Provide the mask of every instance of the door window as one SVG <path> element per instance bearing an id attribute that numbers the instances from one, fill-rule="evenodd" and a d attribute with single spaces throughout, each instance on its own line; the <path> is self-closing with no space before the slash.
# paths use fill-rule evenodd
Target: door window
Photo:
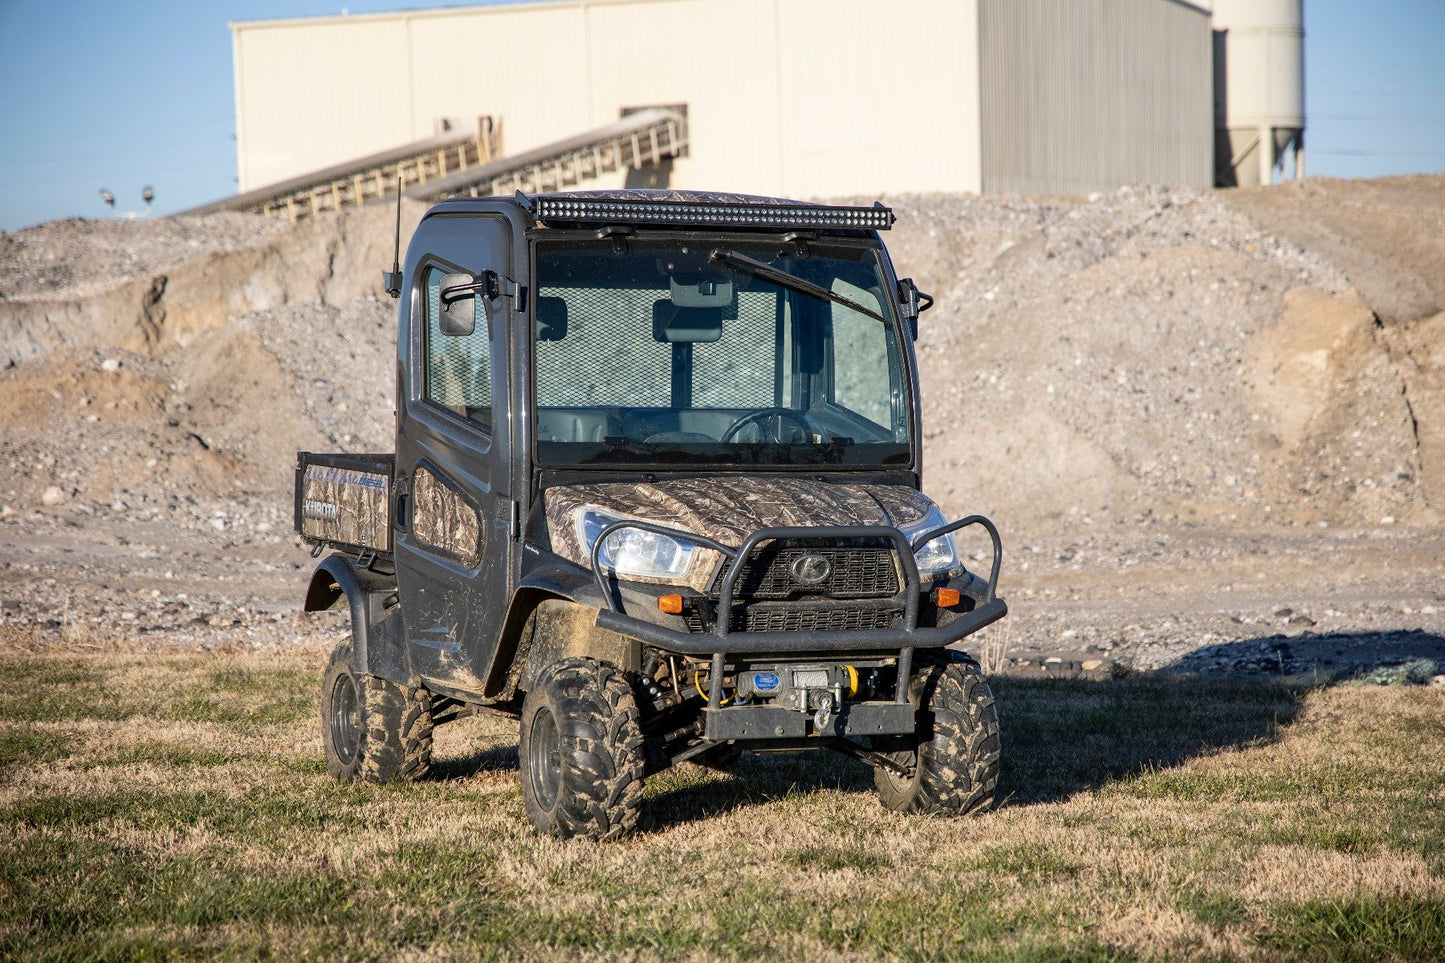
<path id="1" fill-rule="evenodd" d="M 425 366 L 425 398 L 486 428 L 491 428 L 493 405 L 489 332 L 483 297 L 479 292 L 469 300 L 475 313 L 472 333 L 465 335 L 443 335 L 440 325 L 441 280 L 449 271 L 433 265 L 424 271 L 425 301 L 424 350 Z"/>

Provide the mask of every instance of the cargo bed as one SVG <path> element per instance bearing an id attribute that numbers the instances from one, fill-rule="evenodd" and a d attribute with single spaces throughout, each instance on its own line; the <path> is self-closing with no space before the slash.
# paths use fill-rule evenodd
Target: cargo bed
<path id="1" fill-rule="evenodd" d="M 296 530 L 305 541 L 319 548 L 328 547 L 358 555 L 390 556 L 392 552 L 391 506 L 395 459 L 393 454 L 355 454 L 298 452 L 295 473 L 294 518 Z"/>

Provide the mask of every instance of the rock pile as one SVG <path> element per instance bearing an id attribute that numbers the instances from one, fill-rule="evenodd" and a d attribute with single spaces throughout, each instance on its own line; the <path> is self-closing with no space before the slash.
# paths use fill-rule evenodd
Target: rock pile
<path id="1" fill-rule="evenodd" d="M 1335 659 L 1340 672 L 1382 645 L 1435 659 L 1445 631 L 1438 521 L 1445 502 L 1445 175 L 1219 193 L 1143 186 L 1073 200 L 941 195 L 886 198 L 900 216 L 888 240 L 896 266 L 936 297 L 917 342 L 924 391 L 925 487 L 952 513 L 988 512 L 1004 531 L 1015 662 L 1110 673 L 1132 669 L 1291 675 Z M 396 304 L 380 290 L 380 269 L 391 264 L 391 212 L 380 207 L 290 225 L 236 214 L 130 223 L 66 220 L 0 236 L 0 570 L 6 577 L 0 625 L 129 627 L 127 631 L 202 638 L 222 629 L 258 638 L 286 638 L 306 556 L 291 534 L 291 470 L 296 449 L 383 451 L 392 449 Z M 1368 559 L 1368 567 L 1337 575 L 1322 558 Z M 404 209 L 404 238 L 422 212 Z"/>

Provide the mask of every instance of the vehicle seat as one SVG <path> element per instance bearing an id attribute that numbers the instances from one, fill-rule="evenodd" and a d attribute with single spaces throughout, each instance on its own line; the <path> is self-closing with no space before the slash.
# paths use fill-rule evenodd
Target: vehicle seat
<path id="1" fill-rule="evenodd" d="M 606 409 L 576 408 L 539 408 L 537 414 L 537 438 L 542 441 L 575 442 L 602 442 L 608 435 L 621 435 L 621 419 L 617 414 Z"/>

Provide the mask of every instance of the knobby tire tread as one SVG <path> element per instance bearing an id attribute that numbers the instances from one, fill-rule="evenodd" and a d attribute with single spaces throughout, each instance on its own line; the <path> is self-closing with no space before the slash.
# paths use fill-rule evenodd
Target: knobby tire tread
<path id="1" fill-rule="evenodd" d="M 414 781 L 424 778 L 430 769 L 433 741 L 433 727 L 430 692 L 419 686 L 403 687 L 374 675 L 356 672 L 352 666 L 352 646 L 344 642 L 333 654 L 325 676 L 323 699 L 329 698 L 330 683 L 337 672 L 348 672 L 355 681 L 361 705 L 361 733 L 358 763 L 346 772 L 332 771 L 342 778 L 378 783 L 400 780 Z M 324 726 L 327 707 L 323 705 Z"/>
<path id="2" fill-rule="evenodd" d="M 639 818 L 645 771 L 644 741 L 634 693 L 621 671 L 606 663 L 586 658 L 571 658 L 544 669 L 533 691 L 547 702 L 557 722 L 562 748 L 561 794 L 551 812 L 538 815 L 529 810 L 538 829 L 566 838 L 580 836 L 600 841 L 618 840 L 634 832 Z"/>
<path id="3" fill-rule="evenodd" d="M 998 778 L 1001 745 L 997 707 L 990 689 L 973 661 L 952 661 L 926 666 L 914 679 L 909 691 L 921 719 L 916 773 L 908 785 L 901 789 L 891 784 L 881 769 L 875 776 L 884 805 L 904 812 L 962 814 L 982 810 L 993 804 Z"/>

